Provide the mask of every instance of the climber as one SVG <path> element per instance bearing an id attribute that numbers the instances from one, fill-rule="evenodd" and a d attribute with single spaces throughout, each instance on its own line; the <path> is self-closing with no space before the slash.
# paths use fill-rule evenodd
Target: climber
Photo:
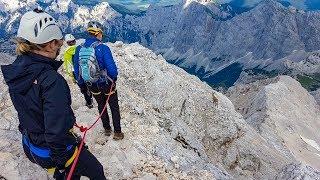
<path id="1" fill-rule="evenodd" d="M 76 40 L 72 34 L 69 34 L 65 35 L 65 41 L 67 46 L 63 54 L 63 67 L 66 73 L 71 79 L 74 82 L 76 82 L 74 76 L 72 58 L 75 52 L 76 44 Z"/>
<path id="2" fill-rule="evenodd" d="M 21 18 L 17 34 L 17 46 L 16 51 L 18 56 L 12 64 L 1 66 L 5 81 L 9 88 L 10 96 L 14 106 L 18 113 L 19 125 L 19 130 L 22 134 L 22 142 L 24 151 L 28 159 L 32 162 L 53 173 L 54 179 L 64 179 L 69 170 L 78 150 L 79 139 L 72 130 L 74 124 L 76 120 L 71 107 L 71 100 L 70 91 L 66 81 L 57 71 L 57 70 L 63 63 L 55 60 L 63 43 L 63 38 L 61 30 L 54 18 L 41 10 L 36 10 L 25 13 Z M 86 176 L 92 179 L 105 179 L 103 167 L 93 154 L 89 153 L 88 149 L 83 149 L 80 154 L 79 160 L 74 174 L 73 179 L 80 179 L 80 176 Z"/>
<path id="3" fill-rule="evenodd" d="M 71 79 L 75 84 L 76 82 L 74 75 L 73 64 L 72 60 L 74 53 L 75 55 L 76 44 L 76 40 L 72 34 L 68 34 L 66 35 L 65 36 L 65 41 L 67 45 L 67 46 L 64 53 L 63 58 L 64 61 L 63 66 L 66 73 Z M 81 92 L 84 96 L 86 102 L 86 106 L 90 109 L 93 108 L 93 104 L 92 95 L 90 91 L 88 89 L 86 85 L 82 84 L 78 84 Z"/>
<path id="4" fill-rule="evenodd" d="M 103 26 L 98 22 L 92 21 L 88 23 L 87 30 L 89 37 L 85 41 L 84 45 L 76 47 L 76 52 L 73 59 L 75 76 L 79 84 L 86 84 L 92 93 L 98 104 L 99 113 L 102 113 L 108 96 L 110 95 L 109 104 L 111 110 L 114 130 L 113 140 L 120 140 L 124 138 L 124 134 L 121 130 L 120 118 L 121 120 L 118 100 L 118 96 L 115 84 L 117 79 L 118 72 L 117 67 L 113 59 L 112 54 L 108 46 L 102 43 L 103 33 Z M 105 131 L 106 136 L 110 136 L 112 132 L 109 117 L 106 110 L 101 117 Z M 109 92 L 111 88 L 112 92 Z"/>

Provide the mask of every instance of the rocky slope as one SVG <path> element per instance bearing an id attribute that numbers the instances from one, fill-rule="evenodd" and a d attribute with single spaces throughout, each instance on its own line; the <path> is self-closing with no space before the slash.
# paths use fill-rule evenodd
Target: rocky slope
<path id="1" fill-rule="evenodd" d="M 285 57 L 275 61 L 270 60 L 266 60 L 262 62 L 252 61 L 252 56 L 250 59 L 246 58 L 241 60 L 242 64 L 244 64 L 244 70 L 240 73 L 239 77 L 234 84 L 235 85 L 252 83 L 258 80 L 268 79 L 273 78 L 279 75 L 287 75 L 292 77 L 301 83 L 303 87 L 310 91 L 317 91 L 320 87 L 320 60 L 319 51 L 308 52 L 302 51 L 294 51 L 289 55 Z"/>
<path id="2" fill-rule="evenodd" d="M 312 94 L 319 105 L 320 105 L 320 89 L 319 89 L 316 91 L 311 92 L 311 96 Z"/>
<path id="3" fill-rule="evenodd" d="M 319 132 L 320 124 L 320 109 L 314 98 L 295 80 L 288 76 L 281 76 L 276 78 L 257 81 L 249 84 L 239 84 L 236 86 L 229 89 L 228 94 L 231 100 L 235 105 L 237 110 L 243 115 L 245 119 L 261 136 L 265 138 L 268 143 L 279 151 L 282 155 L 290 158 L 294 158 L 300 161 L 310 165 L 320 170 L 320 149 L 318 144 L 320 144 L 320 136 Z"/>
<path id="4" fill-rule="evenodd" d="M 264 134 L 260 134 L 246 122 L 242 115 L 236 112 L 234 106 L 227 97 L 215 91 L 195 77 L 174 66 L 167 63 L 164 59 L 138 44 L 127 45 L 120 42 L 110 45 L 120 71 L 120 76 L 117 84 L 119 95 L 123 129 L 126 136 L 124 140 L 116 142 L 110 138 L 106 138 L 103 134 L 102 126 L 98 124 L 94 130 L 89 132 L 87 142 L 91 150 L 103 164 L 108 179 L 261 179 L 272 179 L 276 177 L 291 177 L 292 172 L 290 169 L 297 169 L 297 174 L 301 175 L 307 172 L 319 180 L 319 172 L 308 166 L 299 166 L 299 161 L 306 160 L 299 156 L 281 154 L 283 150 L 273 146 Z M 1 97 L 0 154 L 0 162 L 3 166 L 0 171 L 0 175 L 8 179 L 47 179 L 46 172 L 35 165 L 29 163 L 22 152 L 20 135 L 17 131 L 17 115 L 11 104 L 5 85 L 1 84 Z M 80 124 L 89 125 L 97 115 L 96 109 L 89 110 L 84 106 L 84 102 L 77 86 L 70 83 L 73 101 L 72 106 Z M 300 134 L 306 138 L 315 139 L 307 134 Z M 284 137 L 279 134 L 277 138 Z M 311 125 L 316 127 L 317 123 Z"/>

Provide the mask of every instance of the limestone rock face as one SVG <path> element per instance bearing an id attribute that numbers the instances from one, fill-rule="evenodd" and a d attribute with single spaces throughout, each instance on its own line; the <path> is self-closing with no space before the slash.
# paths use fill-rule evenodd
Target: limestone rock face
<path id="1" fill-rule="evenodd" d="M 299 82 L 288 76 L 280 76 L 280 77 L 272 79 L 257 81 L 253 83 L 245 85 L 239 85 L 229 89 L 228 95 L 236 105 L 236 109 L 242 113 L 248 123 L 265 138 L 267 142 L 279 151 L 283 155 L 289 158 L 294 158 L 317 169 L 320 169 L 320 150 L 319 146 L 320 142 L 320 135 L 319 131 L 320 125 L 319 107 L 314 98 L 301 86 Z"/>
<path id="2" fill-rule="evenodd" d="M 319 180 L 320 178 L 320 172 L 312 168 L 312 167 L 300 164 L 290 164 L 283 168 L 283 169 L 276 177 L 277 180 L 284 180 L 295 179 L 306 179 Z"/>
<path id="3" fill-rule="evenodd" d="M 320 89 L 317 90 L 312 92 L 311 91 L 311 95 L 313 95 L 319 106 L 320 104 Z"/>

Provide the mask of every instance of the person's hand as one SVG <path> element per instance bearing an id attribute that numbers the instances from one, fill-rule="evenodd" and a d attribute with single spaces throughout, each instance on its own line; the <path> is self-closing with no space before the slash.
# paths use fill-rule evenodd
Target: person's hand
<path id="1" fill-rule="evenodd" d="M 82 137 L 76 133 L 73 133 L 74 137 L 75 136 L 77 144 L 80 144 L 82 139 Z"/>
<path id="2" fill-rule="evenodd" d="M 82 137 L 75 133 L 74 134 L 76 138 L 76 140 L 78 147 L 80 146 L 82 139 Z M 84 143 L 83 147 L 86 149 L 88 149 L 88 146 Z"/>
<path id="3" fill-rule="evenodd" d="M 59 179 L 57 180 L 62 179 L 60 180 L 65 179 L 66 173 L 65 169 L 64 168 L 64 167 L 60 169 L 59 167 L 56 167 L 55 170 L 53 177 L 55 179 Z"/>

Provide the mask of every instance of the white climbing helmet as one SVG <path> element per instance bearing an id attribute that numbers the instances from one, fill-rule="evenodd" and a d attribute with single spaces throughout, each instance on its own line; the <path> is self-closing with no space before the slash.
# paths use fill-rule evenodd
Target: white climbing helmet
<path id="1" fill-rule="evenodd" d="M 36 10 L 25 13 L 21 18 L 18 30 L 17 35 L 18 38 L 22 38 L 32 43 L 39 44 L 43 44 L 51 41 L 55 39 L 59 40 L 63 38 L 62 32 L 55 19 L 50 15 L 46 13 L 41 10 L 36 9 Z"/>
<path id="2" fill-rule="evenodd" d="M 75 39 L 75 37 L 71 34 L 66 34 L 65 37 L 65 41 L 68 42 L 76 40 Z"/>

